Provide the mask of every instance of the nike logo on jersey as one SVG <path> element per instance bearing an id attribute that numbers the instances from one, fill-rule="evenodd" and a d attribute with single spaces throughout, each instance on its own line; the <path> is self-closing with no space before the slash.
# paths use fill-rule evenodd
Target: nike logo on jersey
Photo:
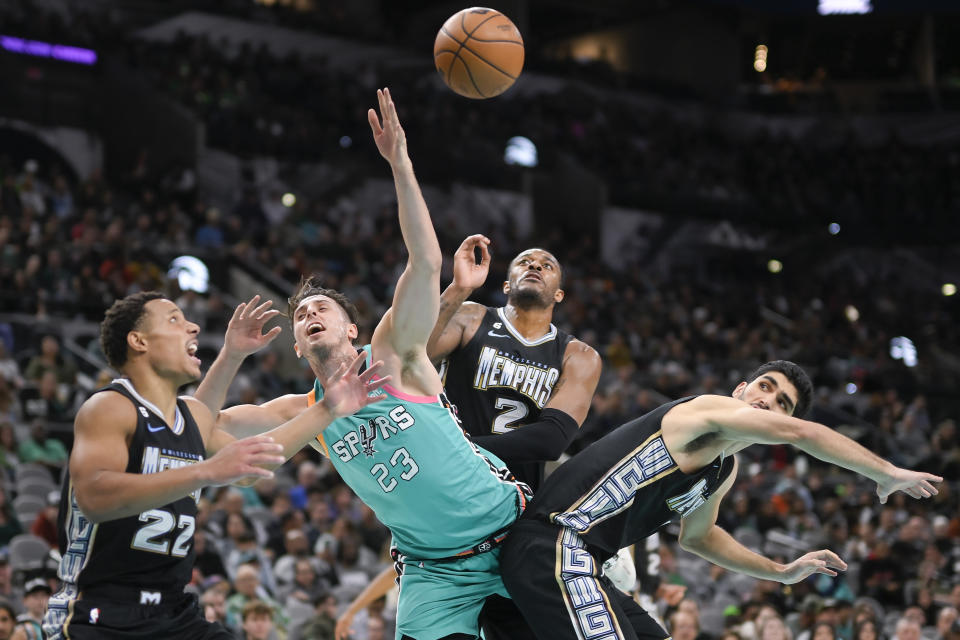
<path id="1" fill-rule="evenodd" d="M 163 425 L 156 427 L 148 423 L 147 426 L 148 431 L 152 432 L 156 432 L 161 431 L 167 427 Z"/>
<path id="2" fill-rule="evenodd" d="M 510 337 L 506 334 L 500 334 L 493 332 L 495 331 L 490 330 L 489 332 L 488 330 L 488 336 L 498 338 L 507 338 Z"/>

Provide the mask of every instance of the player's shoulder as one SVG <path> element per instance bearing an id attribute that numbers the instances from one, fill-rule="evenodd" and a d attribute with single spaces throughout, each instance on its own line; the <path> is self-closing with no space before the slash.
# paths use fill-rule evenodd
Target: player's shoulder
<path id="1" fill-rule="evenodd" d="M 680 403 L 671 408 L 670 412 L 694 412 L 698 413 L 717 410 L 734 409 L 742 407 L 744 403 L 730 396 L 711 394 L 702 394 L 694 396 L 685 402 Z"/>
<path id="2" fill-rule="evenodd" d="M 584 366 L 599 365 L 601 362 L 600 354 L 590 345 L 572 336 L 565 348 L 564 355 L 565 364 L 575 364 L 579 366 Z"/>
<path id="3" fill-rule="evenodd" d="M 137 419 L 137 410 L 133 403 L 123 394 L 115 390 L 107 389 L 94 394 L 83 403 L 76 414 L 75 421 L 77 428 L 81 429 L 87 425 L 122 428 L 127 427 L 131 430 L 135 428 Z"/>
<path id="4" fill-rule="evenodd" d="M 457 311 L 455 317 L 456 322 L 463 328 L 464 332 L 468 335 L 468 340 L 478 330 L 489 311 L 495 311 L 495 307 L 489 307 L 480 303 L 465 301 Z"/>

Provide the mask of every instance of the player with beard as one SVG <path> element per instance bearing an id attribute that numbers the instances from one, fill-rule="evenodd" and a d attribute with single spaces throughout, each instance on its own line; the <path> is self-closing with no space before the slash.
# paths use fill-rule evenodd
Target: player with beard
<path id="1" fill-rule="evenodd" d="M 847 565 L 831 550 L 812 551 L 785 565 L 747 549 L 716 524 L 720 501 L 733 485 L 738 465 L 733 454 L 753 444 L 792 444 L 812 456 L 875 480 L 881 503 L 897 490 L 917 499 L 936 495 L 939 476 L 898 468 L 848 438 L 823 425 L 800 419 L 810 406 L 813 388 L 803 369 L 788 361 L 773 361 L 762 366 L 737 386 L 731 397 L 712 395 L 687 397 L 666 404 L 615 429 L 566 462 L 547 479 L 504 543 L 501 559 L 504 580 L 513 599 L 540 640 L 580 640 L 586 638 L 663 640 L 670 637 L 633 599 L 611 587 L 598 568 L 623 545 L 636 543 L 679 517 L 681 547 L 725 568 L 758 578 L 793 584 L 815 573 L 833 576 Z"/>

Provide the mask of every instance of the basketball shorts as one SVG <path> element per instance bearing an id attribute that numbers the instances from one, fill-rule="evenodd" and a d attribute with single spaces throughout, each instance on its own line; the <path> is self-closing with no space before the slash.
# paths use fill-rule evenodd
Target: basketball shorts
<path id="1" fill-rule="evenodd" d="M 522 519 L 515 524 L 501 549 L 501 569 L 504 582 L 511 596 L 539 640 L 663 640 L 671 637 L 632 597 L 617 589 L 602 573 L 602 563 L 587 551 L 585 542 L 572 530 L 542 521 Z"/>
<path id="2" fill-rule="evenodd" d="M 404 636 L 418 640 L 438 640 L 450 635 L 463 634 L 469 637 L 480 637 L 479 616 L 488 596 L 497 595 L 508 597 L 500 575 L 499 557 L 500 547 L 490 551 L 454 561 L 418 561 L 399 555 L 397 564 L 399 576 L 399 594 L 396 629 L 398 640 Z"/>
<path id="3" fill-rule="evenodd" d="M 73 640 L 137 640 L 147 638 L 175 638 L 179 640 L 227 640 L 235 638 L 234 634 L 218 623 L 211 623 L 205 620 L 193 594 L 178 594 L 157 604 L 140 604 L 123 596 L 110 598 L 101 593 L 90 595 L 84 593 L 77 599 L 71 601 L 65 609 L 50 608 L 44 619 L 44 627 L 48 640 L 58 640 L 66 638 Z M 133 590 L 124 590 L 137 596 L 140 592 Z"/>

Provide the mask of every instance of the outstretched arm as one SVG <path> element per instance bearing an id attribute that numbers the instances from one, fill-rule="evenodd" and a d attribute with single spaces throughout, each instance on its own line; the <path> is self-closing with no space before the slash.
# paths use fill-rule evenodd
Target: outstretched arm
<path id="1" fill-rule="evenodd" d="M 205 404 L 214 417 L 218 415 L 225 401 L 227 392 L 242 363 L 246 357 L 260 350 L 274 340 L 281 331 L 281 327 L 274 327 L 264 335 L 263 328 L 268 321 L 281 312 L 270 309 L 273 303 L 269 300 L 258 306 L 260 296 L 256 295 L 248 302 L 239 304 L 236 308 L 226 330 L 223 347 L 193 396 Z"/>
<path id="2" fill-rule="evenodd" d="M 716 524 L 720 503 L 733 484 L 737 469 L 736 465 L 731 474 L 709 500 L 682 519 L 679 540 L 682 547 L 721 567 L 757 578 L 777 581 L 786 584 L 797 583 L 815 572 L 833 576 L 837 575 L 835 569 L 845 570 L 847 566 L 836 554 L 828 550 L 822 550 L 811 552 L 786 565 L 774 561 L 747 548 Z"/>
<path id="3" fill-rule="evenodd" d="M 482 316 L 486 309 L 481 305 L 462 306 L 473 291 L 484 283 L 488 274 L 491 257 L 488 249 L 490 240 L 481 234 L 475 234 L 466 238 L 454 254 L 453 281 L 441 294 L 438 318 L 427 343 L 427 354 L 431 361 L 435 365 L 457 348 L 462 345 L 466 324 Z M 475 257 L 476 248 L 481 251 L 481 262 L 477 263 Z"/>
<path id="4" fill-rule="evenodd" d="M 352 632 L 351 628 L 353 619 L 359 612 L 381 597 L 387 594 L 394 585 L 397 574 L 393 566 L 389 566 L 376 576 L 350 604 L 336 622 L 335 633 L 336 640 L 349 640 Z"/>
<path id="5" fill-rule="evenodd" d="M 689 411 L 681 411 L 683 421 L 692 420 L 691 430 L 718 432 L 727 440 L 761 444 L 792 444 L 815 457 L 858 473 L 878 483 L 877 492 L 882 504 L 891 493 L 900 490 L 915 498 L 927 498 L 939 493 L 932 483 L 942 482 L 942 476 L 902 469 L 881 458 L 851 439 L 821 424 L 766 410 L 753 408 L 736 399 L 722 396 L 700 396 L 689 403 Z"/>
<path id="6" fill-rule="evenodd" d="M 372 108 L 368 113 L 368 120 L 379 151 L 391 166 L 397 193 L 400 229 L 409 255 L 406 266 L 397 283 L 392 305 L 375 332 L 375 344 L 382 337 L 402 359 L 424 348 L 437 319 L 439 304 L 439 276 L 442 263 L 442 256 L 437 238 L 408 154 L 405 135 L 398 118 L 396 109 L 388 88 L 377 91 L 380 113 L 380 119 Z"/>

